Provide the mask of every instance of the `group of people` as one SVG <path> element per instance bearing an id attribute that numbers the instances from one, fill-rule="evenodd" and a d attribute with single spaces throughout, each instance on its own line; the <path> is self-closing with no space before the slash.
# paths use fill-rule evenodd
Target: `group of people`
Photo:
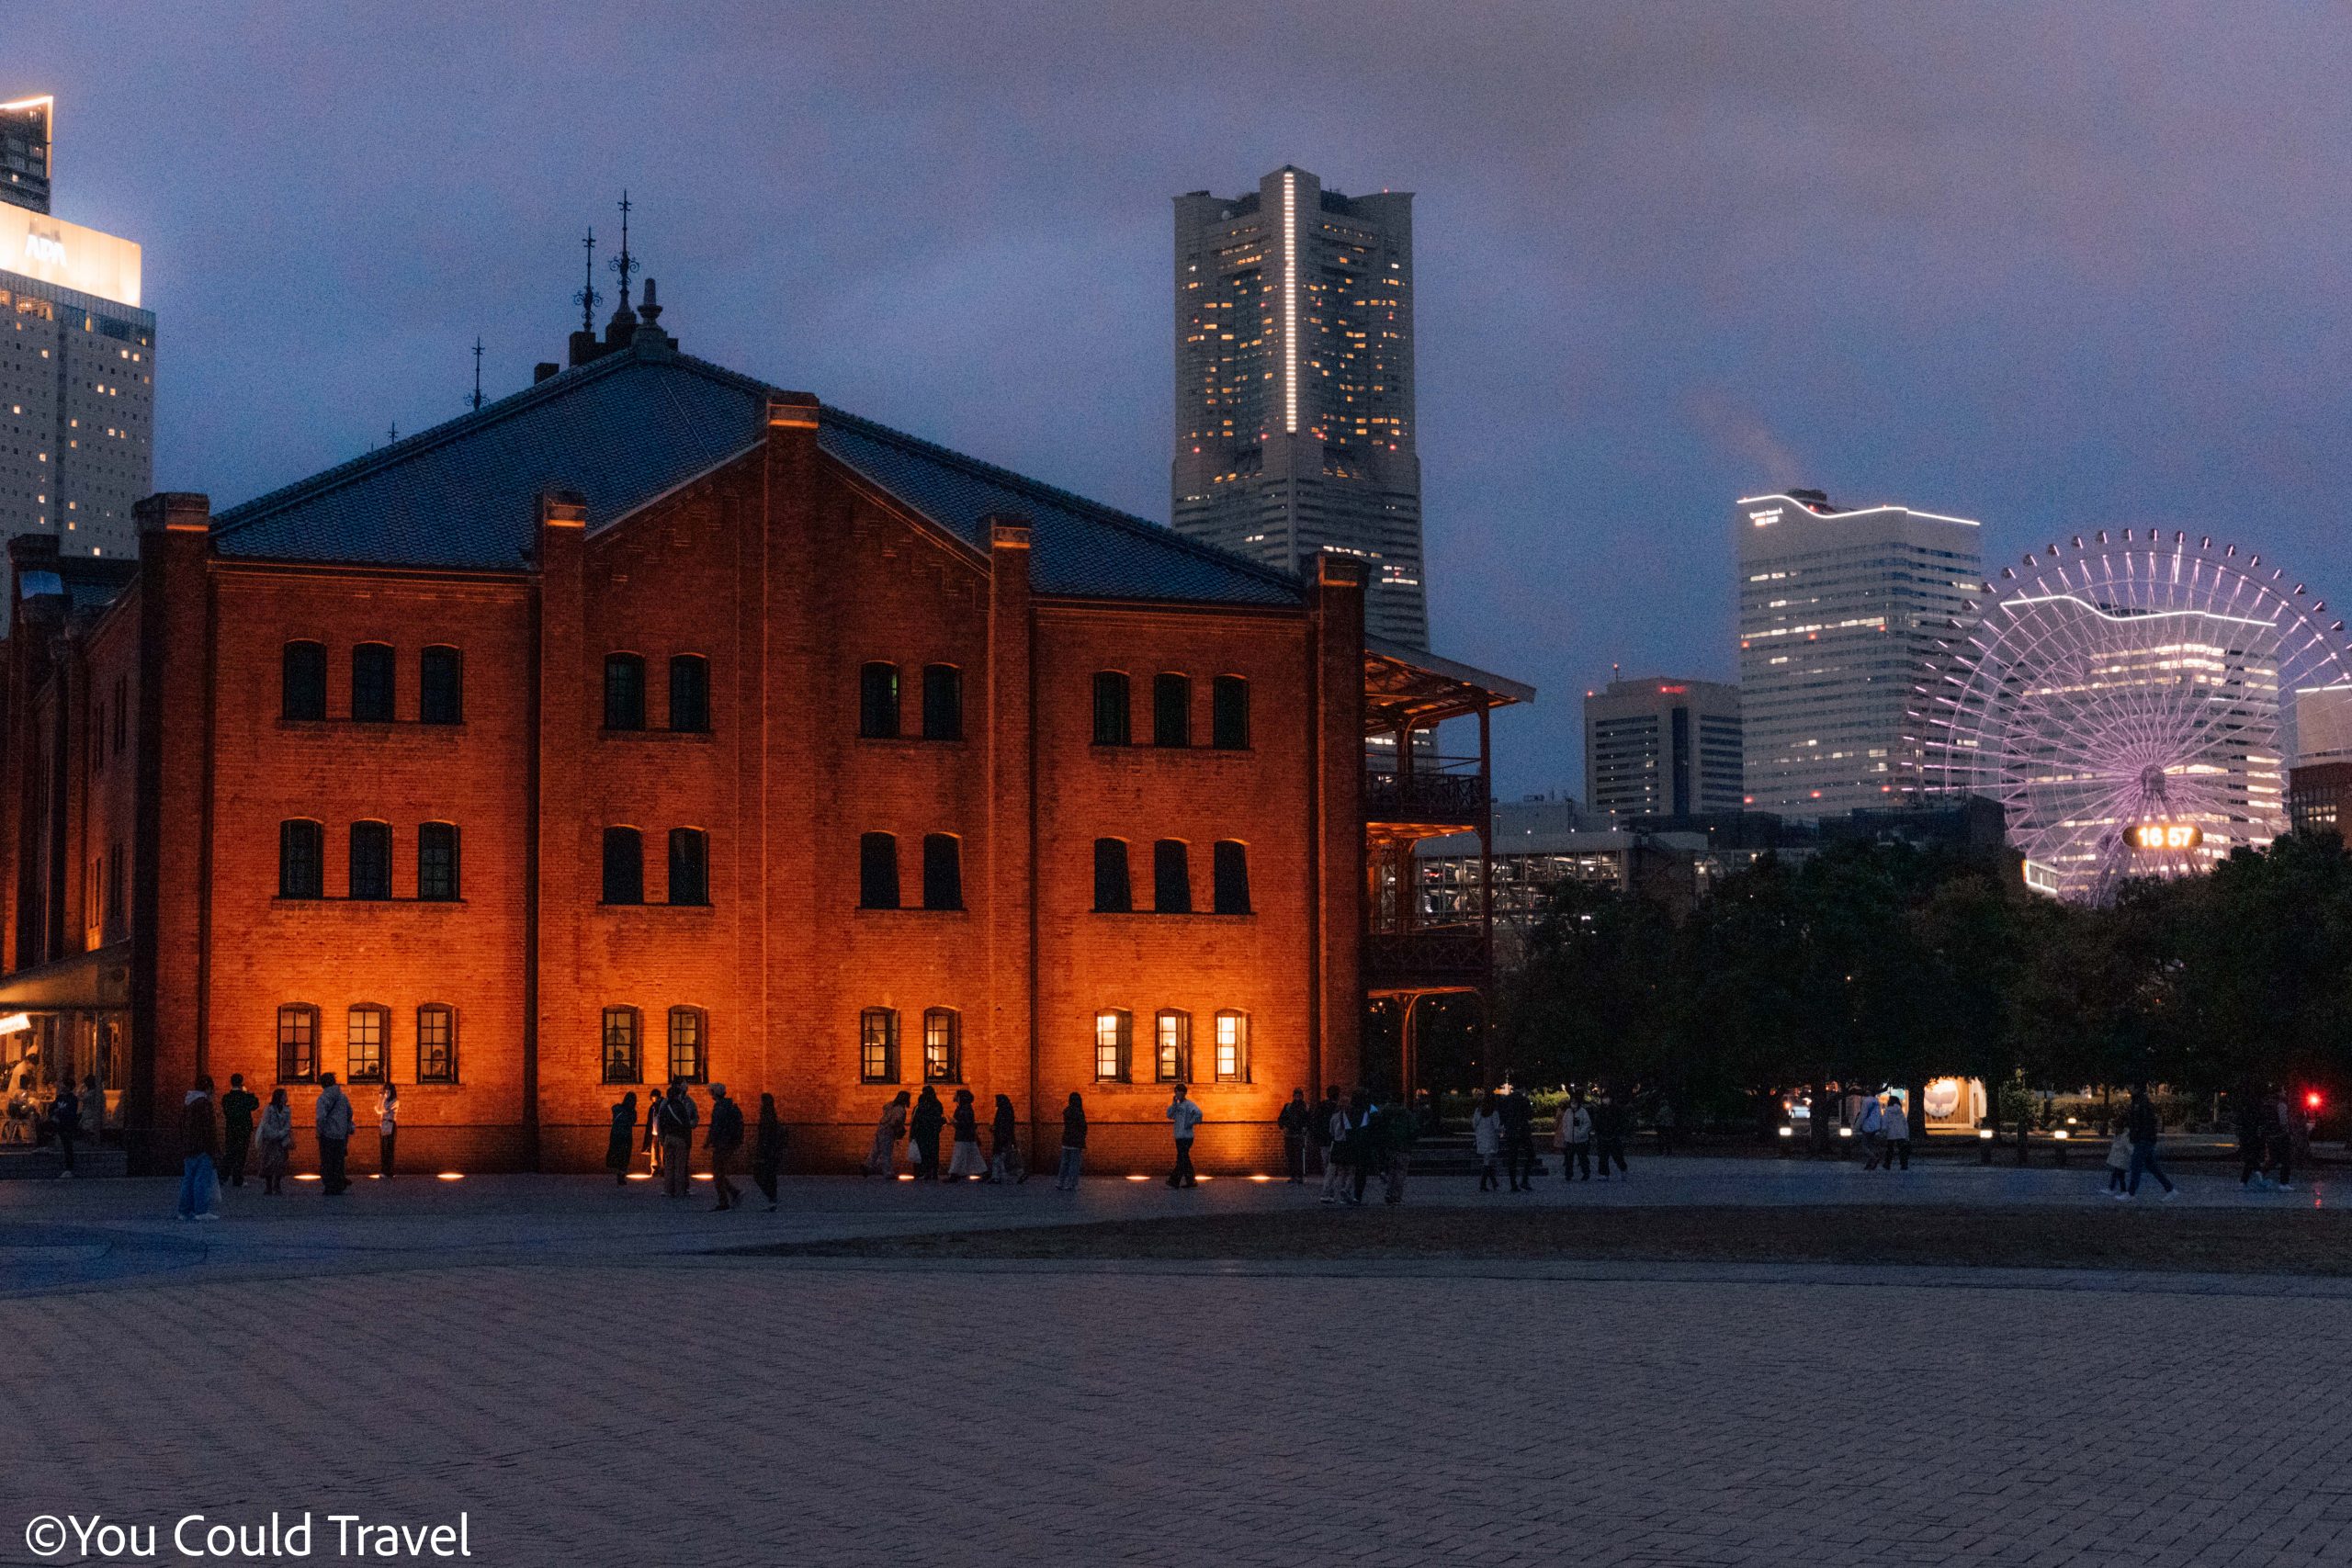
<path id="1" fill-rule="evenodd" d="M 216 1220 L 220 1185 L 243 1188 L 255 1152 L 265 1195 L 281 1195 L 291 1164 L 296 1138 L 292 1111 L 285 1087 L 275 1088 L 266 1106 L 245 1087 L 242 1073 L 231 1074 L 229 1090 L 215 1102 L 213 1079 L 200 1074 L 185 1095 L 181 1113 L 182 1179 L 176 1213 L 181 1220 Z M 322 1194 L 332 1198 L 345 1193 L 352 1184 L 347 1173 L 348 1146 L 355 1132 L 355 1114 L 348 1096 L 332 1072 L 322 1074 L 313 1116 Z M 387 1180 L 397 1176 L 398 1086 L 386 1082 L 378 1093 L 379 1176 Z"/>
<path id="2" fill-rule="evenodd" d="M 1632 1126 L 1632 1110 L 1615 1093 L 1604 1091 L 1598 1101 L 1589 1103 L 1583 1089 L 1571 1090 L 1555 1112 L 1550 1146 L 1560 1157 L 1563 1182 L 1592 1179 L 1597 1157 L 1600 1180 L 1609 1180 L 1612 1165 L 1621 1179 L 1629 1177 L 1625 1151 Z M 1481 1164 L 1480 1191 L 1498 1190 L 1533 1191 L 1536 1166 L 1533 1103 L 1523 1091 L 1513 1086 L 1487 1092 L 1478 1100 L 1470 1121 L 1474 1146 Z"/>
<path id="3" fill-rule="evenodd" d="M 666 1091 L 653 1095 L 642 1125 L 642 1145 L 650 1174 L 662 1178 L 667 1200 L 683 1200 L 690 1197 L 695 1132 L 699 1125 L 714 1192 L 713 1213 L 743 1207 L 744 1195 L 732 1178 L 747 1139 L 743 1111 L 722 1082 L 709 1085 L 711 1105 L 707 1123 L 684 1077 L 673 1077 Z M 788 1134 L 772 1093 L 763 1093 L 751 1136 L 751 1175 L 771 1213 L 778 1208 L 780 1174 Z M 605 1164 L 618 1185 L 628 1179 L 639 1144 L 638 1092 L 630 1089 L 612 1107 Z"/>
<path id="4" fill-rule="evenodd" d="M 931 1085 L 924 1085 L 919 1098 L 900 1089 L 886 1106 L 876 1125 L 863 1171 L 867 1177 L 896 1175 L 899 1144 L 904 1139 L 912 1179 L 930 1182 L 975 1180 L 993 1184 L 1020 1184 L 1029 1175 L 1021 1146 L 1019 1116 L 1009 1095 L 997 1094 L 989 1128 L 989 1153 L 982 1156 L 977 1099 L 969 1089 L 956 1089 L 952 1111 Z M 1085 1144 L 1086 1118 L 1080 1095 L 1072 1092 L 1064 1113 L 1064 1144 L 1057 1189 L 1074 1190 Z M 943 1144 L 947 1151 L 943 1173 Z"/>
<path id="5" fill-rule="evenodd" d="M 2287 1090 L 2265 1091 L 2255 1088 L 2238 1095 L 2236 1124 L 2241 1163 L 2241 1184 L 2265 1190 L 2291 1190 L 2299 1142 L 2309 1134 L 2309 1122 Z"/>
<path id="6" fill-rule="evenodd" d="M 1849 1127 L 1863 1146 L 1865 1170 L 1910 1168 L 1911 1130 L 1907 1111 L 1900 1096 L 1891 1092 L 1883 1096 L 1863 1095 Z"/>

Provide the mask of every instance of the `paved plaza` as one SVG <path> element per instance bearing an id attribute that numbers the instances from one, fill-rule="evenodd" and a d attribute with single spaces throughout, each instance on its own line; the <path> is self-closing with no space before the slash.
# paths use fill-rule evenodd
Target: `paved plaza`
<path id="1" fill-rule="evenodd" d="M 234 1193 L 220 1224 L 174 1224 L 160 1182 L 0 1183 L 0 1333 L 18 1444 L 1 1484 L 0 1563 L 32 1562 L 23 1529 L 38 1515 L 249 1522 L 311 1512 L 321 1530 L 311 1561 L 335 1561 L 329 1513 L 421 1527 L 467 1515 L 474 1559 L 496 1564 L 1007 1563 L 2340 1564 L 2352 1560 L 2352 1475 L 2333 1404 L 2352 1376 L 2352 1284 L 2331 1280 L 1999 1270 L 1545 1264 L 940 1264 L 730 1257 L 741 1243 L 1302 1203 L 1282 1185 L 1219 1181 L 1193 1193 L 1106 1179 L 1079 1193 L 802 1179 L 780 1213 L 711 1214 L 588 1179 L 478 1179 L 363 1185 L 338 1207 L 300 1188 L 277 1203 Z M 1887 1184 L 1838 1166 L 1686 1159 L 1637 1165 L 1634 1184 L 1532 1202 L 2098 1202 L 2096 1172 L 1938 1167 Z M 2256 1202 L 2216 1172 L 2195 1172 L 2184 1203 Z M 1418 1201 L 1480 1202 L 1468 1178 L 1425 1183 Z M 2330 1202 L 2328 1184 L 2269 1202 Z"/>

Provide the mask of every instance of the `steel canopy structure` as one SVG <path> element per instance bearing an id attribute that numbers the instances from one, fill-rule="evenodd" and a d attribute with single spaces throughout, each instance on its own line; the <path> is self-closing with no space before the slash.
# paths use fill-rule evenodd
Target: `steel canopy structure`
<path id="1" fill-rule="evenodd" d="M 2129 877 L 2179 875 L 2206 869 L 2240 845 L 2265 845 L 2287 828 L 2282 773 L 2293 749 L 2293 698 L 2298 692 L 2352 680 L 2352 641 L 2303 586 L 2233 547 L 2178 532 L 2129 529 L 2049 547 L 2004 570 L 1951 628 L 1916 690 L 1911 739 L 1926 789 L 1983 795 L 2000 801 L 2033 886 L 2065 898 L 2105 903 Z"/>

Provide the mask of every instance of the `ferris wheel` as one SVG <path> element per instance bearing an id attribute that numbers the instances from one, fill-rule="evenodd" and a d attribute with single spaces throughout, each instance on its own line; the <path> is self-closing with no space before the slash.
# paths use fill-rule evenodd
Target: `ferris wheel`
<path id="1" fill-rule="evenodd" d="M 2299 705 L 2315 728 L 2352 708 L 2352 641 L 2303 586 L 2233 547 L 2176 532 L 2127 529 L 2052 546 L 2003 570 L 1945 635 L 1916 691 L 1913 739 L 1927 788 L 1988 795 L 2005 806 L 2010 843 L 2024 852 L 2029 883 L 2057 897 L 2105 903 L 2128 877 L 2181 875 L 2208 868 L 2240 845 L 2263 845 L 2285 830 L 2284 782 Z"/>

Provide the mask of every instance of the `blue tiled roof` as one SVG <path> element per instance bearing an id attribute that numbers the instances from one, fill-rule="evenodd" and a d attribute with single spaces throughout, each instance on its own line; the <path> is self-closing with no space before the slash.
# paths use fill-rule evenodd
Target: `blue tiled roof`
<path id="1" fill-rule="evenodd" d="M 535 535 L 538 497 L 548 488 L 575 490 L 586 498 L 592 533 L 748 448 L 763 435 L 770 387 L 686 355 L 621 353 L 562 374 L 497 403 L 216 515 L 213 538 L 222 558 L 519 570 Z M 908 508 L 986 551 L 983 519 L 991 513 L 1023 513 L 1033 521 L 1032 580 L 1038 592 L 1087 597 L 1278 605 L 1301 603 L 1297 580 L 1182 537 L 1169 529 L 827 407 L 820 415 L 820 448 Z"/>

